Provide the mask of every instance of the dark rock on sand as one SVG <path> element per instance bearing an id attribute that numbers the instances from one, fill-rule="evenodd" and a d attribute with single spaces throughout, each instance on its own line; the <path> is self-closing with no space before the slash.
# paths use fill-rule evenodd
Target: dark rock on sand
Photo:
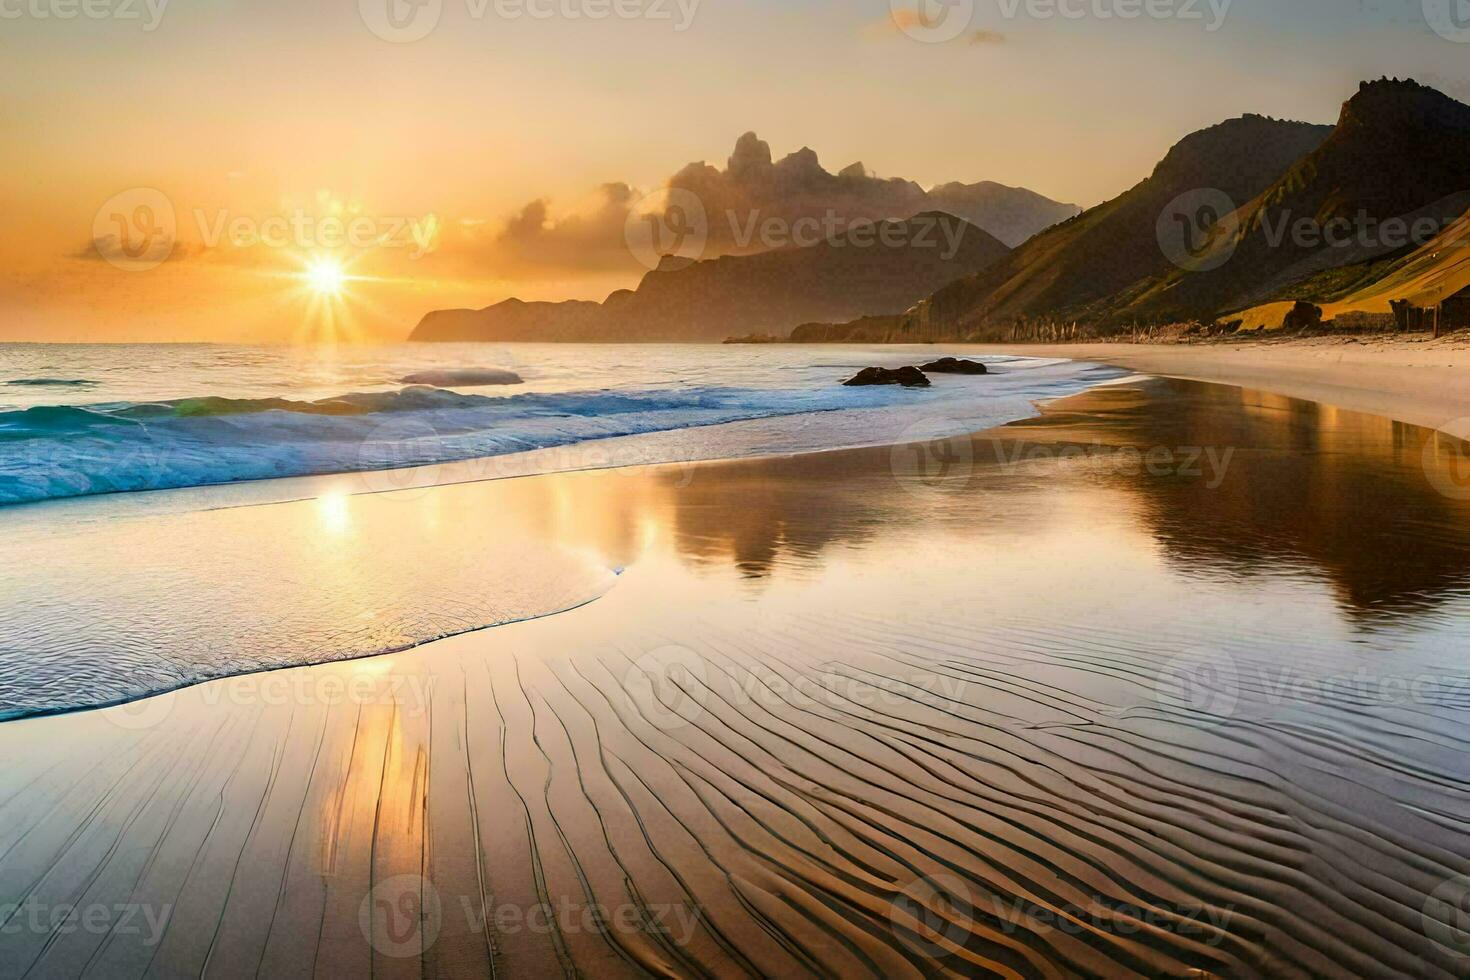
<path id="1" fill-rule="evenodd" d="M 989 373 L 985 364 L 968 360 L 962 360 L 951 357 L 946 357 L 936 361 L 922 365 L 920 370 L 927 373 L 932 373 L 962 375 L 985 375 Z"/>
<path id="2" fill-rule="evenodd" d="M 843 382 L 845 386 L 901 385 L 905 387 L 928 387 L 932 384 L 921 370 L 912 365 L 894 370 L 876 367 L 866 368 L 850 380 Z"/>
<path id="3" fill-rule="evenodd" d="M 1303 301 L 1297 301 L 1293 309 L 1286 314 L 1282 327 L 1287 330 L 1303 330 L 1317 328 L 1322 325 L 1323 309 L 1311 303 Z"/>

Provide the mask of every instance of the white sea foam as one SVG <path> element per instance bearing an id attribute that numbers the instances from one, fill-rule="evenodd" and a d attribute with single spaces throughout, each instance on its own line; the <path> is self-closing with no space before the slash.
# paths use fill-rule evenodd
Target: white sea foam
<path id="1" fill-rule="evenodd" d="M 546 346 L 495 350 L 527 375 L 527 385 L 506 396 L 457 391 L 450 387 L 399 387 L 357 364 L 337 368 L 335 379 L 308 370 L 293 378 L 290 364 L 269 364 L 270 349 L 217 349 L 192 371 L 199 390 L 162 389 L 119 364 L 84 366 L 108 380 L 67 402 L 39 395 L 0 413 L 0 505 L 69 497 L 218 485 L 325 474 L 418 469 L 414 481 L 471 479 L 575 468 L 816 450 L 955 435 L 1031 415 L 1033 402 L 1077 391 L 1118 374 L 1114 370 L 1055 359 L 988 358 L 995 373 L 984 377 L 936 377 L 933 389 L 845 388 L 839 382 L 865 363 L 904 364 L 936 355 L 936 350 L 833 348 L 644 348 L 637 366 L 618 348 Z M 414 377 L 435 376 L 444 386 L 488 371 L 423 366 L 421 348 L 412 348 Z M 246 368 L 247 381 L 224 381 L 215 361 Z M 371 382 L 378 389 L 323 393 L 334 382 L 343 385 Z M 114 359 L 138 358 L 138 352 L 114 348 Z"/>

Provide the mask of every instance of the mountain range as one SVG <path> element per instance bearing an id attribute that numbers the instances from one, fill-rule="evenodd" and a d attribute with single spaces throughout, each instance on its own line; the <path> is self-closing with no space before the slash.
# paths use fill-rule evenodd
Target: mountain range
<path id="1" fill-rule="evenodd" d="M 651 217 L 669 230 L 687 225 L 690 201 L 699 214 L 698 264 L 664 257 L 634 290 L 615 291 L 605 302 L 530 303 L 513 299 L 482 310 L 443 310 L 425 316 L 411 340 L 720 340 L 732 333 L 787 332 L 805 319 L 900 313 L 951 280 L 974 272 L 1038 232 L 1081 211 L 1076 205 L 1057 202 L 1026 189 L 990 182 L 942 184 L 928 190 L 912 180 L 876 177 L 860 161 L 831 174 L 808 147 L 775 160 L 770 145 L 751 132 L 738 139 L 724 168 L 693 162 L 672 174 Z M 933 212 L 946 216 L 939 231 L 958 236 L 961 223 L 974 226 L 959 253 L 946 238 L 938 256 L 904 244 L 918 229 L 895 226 L 888 244 L 864 247 L 865 256 L 839 255 L 852 233 L 918 218 Z M 521 233 L 506 236 L 509 245 L 529 246 L 520 238 L 555 239 L 556 229 L 546 230 L 544 207 L 515 225 Z M 784 238 L 816 248 L 806 255 L 760 232 L 770 225 L 786 233 Z M 620 207 L 634 193 L 624 185 L 609 185 Z M 822 229 L 815 242 L 799 236 L 804 227 Z M 617 237 L 625 236 L 623 216 L 617 215 Z"/>
<path id="2" fill-rule="evenodd" d="M 820 201 L 842 201 L 851 213 L 927 205 L 908 222 L 959 222 L 962 244 L 949 259 L 934 249 L 914 248 L 912 224 L 889 221 L 903 247 L 853 249 L 841 239 L 695 262 L 668 258 L 634 290 L 615 293 L 603 303 L 528 304 L 513 300 L 481 311 L 444 311 L 426 316 L 412 339 L 707 341 L 748 333 L 774 333 L 798 342 L 1039 339 L 1063 325 L 1098 336 L 1146 324 L 1222 321 L 1276 327 L 1299 300 L 1322 305 L 1327 314 L 1387 315 L 1396 302 L 1430 303 L 1470 286 L 1470 262 L 1463 261 L 1470 231 L 1470 107 L 1409 79 L 1364 82 L 1331 127 L 1246 114 L 1184 137 L 1146 178 L 1114 199 L 1069 218 L 1070 208 L 1026 191 L 989 184 L 948 184 L 924 191 L 912 182 L 874 179 L 859 164 L 833 175 L 805 150 L 773 162 L 768 147 L 751 134 L 743 136 L 724 171 L 692 164 L 669 183 L 722 206 L 779 202 L 791 213 L 812 214 Z"/>
<path id="3" fill-rule="evenodd" d="M 700 261 L 668 256 L 633 289 L 615 292 L 604 302 L 527 303 L 513 298 L 482 310 L 451 310 L 429 313 L 410 337 L 416 341 L 677 342 L 718 342 L 734 335 L 788 332 L 793 326 L 812 320 L 843 320 L 872 313 L 901 312 L 956 278 L 974 273 L 1006 256 L 1010 250 L 992 235 L 953 215 L 929 211 L 904 220 L 856 226 L 817 244 Z"/>
<path id="4" fill-rule="evenodd" d="M 1188 321 L 1238 320 L 1250 326 L 1278 327 L 1297 300 L 1324 304 L 1329 316 L 1336 311 L 1387 315 L 1394 299 L 1414 299 L 1402 291 L 1373 288 L 1395 272 L 1417 284 L 1415 297 L 1428 296 L 1426 263 L 1448 262 L 1470 242 L 1442 238 L 1470 206 L 1470 108 L 1413 80 L 1364 82 L 1332 128 L 1247 115 L 1190 135 L 1173 148 L 1148 179 L 1113 200 L 1038 235 L 981 273 L 951 283 L 902 316 L 800 326 L 792 341 L 910 341 L 944 339 L 993 340 L 1042 335 L 1059 325 L 1081 324 L 1094 335 L 1138 325 Z M 1194 227 L 1195 251 L 1172 248 L 1173 219 L 1191 221 L 1208 206 L 1208 227 Z M 1411 261 L 1418 273 L 1403 272 Z"/>

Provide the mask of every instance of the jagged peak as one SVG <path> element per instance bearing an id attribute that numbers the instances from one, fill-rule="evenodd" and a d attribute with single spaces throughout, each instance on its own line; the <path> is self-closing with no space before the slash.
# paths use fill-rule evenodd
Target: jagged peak
<path id="1" fill-rule="evenodd" d="M 1470 128 L 1470 108 L 1438 90 L 1409 78 L 1385 78 L 1360 83 L 1358 92 L 1343 105 L 1338 128 L 1348 129 L 1355 126 L 1388 127 L 1399 125 L 1447 125 Z"/>
<path id="2" fill-rule="evenodd" d="M 773 164 L 772 152 L 769 143 L 759 138 L 755 132 L 751 131 L 745 133 L 738 139 L 727 164 L 727 171 L 731 176 L 738 177 L 759 172 L 770 168 Z"/>

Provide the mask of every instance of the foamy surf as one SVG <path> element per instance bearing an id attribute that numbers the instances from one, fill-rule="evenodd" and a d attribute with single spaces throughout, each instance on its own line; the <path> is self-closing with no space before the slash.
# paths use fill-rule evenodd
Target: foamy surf
<path id="1" fill-rule="evenodd" d="M 0 414 L 0 506 L 83 496 L 222 485 L 292 477 L 401 470 L 574 447 L 621 437 L 665 434 L 668 438 L 642 442 L 630 462 L 662 462 L 869 445 L 876 442 L 942 438 L 1025 417 L 1036 400 L 1065 396 L 1118 374 L 1112 369 L 1059 360 L 988 357 L 995 373 L 985 378 L 938 378 L 932 390 L 842 388 L 839 382 L 867 359 L 858 351 L 807 348 L 754 359 L 749 353 L 723 353 L 738 384 L 716 384 L 721 372 L 708 366 L 709 350 L 658 349 L 641 371 L 611 365 L 604 371 L 558 362 L 558 353 L 544 354 L 525 386 L 505 395 L 420 385 L 301 398 L 276 394 L 250 398 L 235 384 L 222 393 L 169 398 L 20 405 Z M 509 370 L 439 367 L 394 377 L 431 379 L 440 385 L 479 386 Z M 906 355 L 887 350 L 876 360 L 894 362 Z M 714 432 L 729 423 L 748 423 L 736 432 Z M 542 471 L 569 468 L 549 461 Z"/>

